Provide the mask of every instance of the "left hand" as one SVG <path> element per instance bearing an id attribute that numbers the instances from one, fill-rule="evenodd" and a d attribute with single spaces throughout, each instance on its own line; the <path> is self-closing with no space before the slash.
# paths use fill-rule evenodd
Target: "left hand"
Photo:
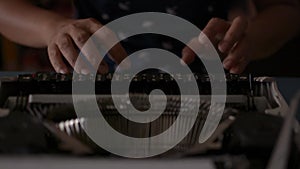
<path id="1" fill-rule="evenodd" d="M 224 68 L 228 70 L 232 73 L 242 73 L 249 62 L 250 58 L 246 53 L 250 52 L 247 40 L 245 37 L 247 28 L 248 27 L 248 23 L 246 18 L 242 16 L 238 16 L 231 22 L 226 21 L 218 18 L 212 18 L 208 23 L 201 33 L 198 38 L 194 39 L 189 43 L 193 43 L 196 39 L 201 45 L 201 41 L 203 42 L 203 32 L 218 51 L 223 61 Z M 182 50 L 182 60 L 188 64 L 192 62 L 196 56 L 194 52 L 187 46 Z"/>

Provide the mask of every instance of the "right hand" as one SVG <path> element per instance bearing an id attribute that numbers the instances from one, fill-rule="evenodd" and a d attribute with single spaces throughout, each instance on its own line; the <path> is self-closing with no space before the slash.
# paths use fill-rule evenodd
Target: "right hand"
<path id="1" fill-rule="evenodd" d="M 197 49 L 201 49 L 201 46 L 205 46 L 209 43 L 212 43 L 218 52 L 220 56 L 223 61 L 224 68 L 230 71 L 230 73 L 235 73 L 237 74 L 242 73 L 249 62 L 251 58 L 251 54 L 249 57 L 249 54 L 251 51 L 250 47 L 252 46 L 251 43 L 247 43 L 247 38 L 246 30 L 247 32 L 248 23 L 247 19 L 243 16 L 238 16 L 231 22 L 226 21 L 222 19 L 216 18 L 211 19 L 203 30 L 197 38 L 192 39 L 188 45 L 193 46 Z M 196 55 L 193 50 L 192 51 L 187 45 L 182 51 L 182 60 L 188 64 L 194 61 Z M 210 42 L 205 40 L 209 38 Z M 203 37 L 206 36 L 207 38 Z"/>
<path id="2" fill-rule="evenodd" d="M 91 71 L 85 66 L 75 66 L 78 56 L 80 51 L 91 36 L 98 30 L 103 26 L 97 20 L 93 19 L 82 19 L 80 20 L 68 20 L 58 26 L 53 32 L 48 43 L 48 53 L 50 61 L 56 72 L 65 74 L 69 72 L 68 67 L 63 60 L 63 56 L 71 67 L 72 66 L 77 73 L 87 74 Z M 109 53 L 113 60 L 118 64 L 124 59 L 127 55 L 125 51 L 121 45 L 118 43 L 111 49 L 110 49 Z M 94 65 L 95 61 L 94 54 L 88 54 L 84 53 L 87 59 L 93 66 L 97 66 L 97 70 L 102 73 L 108 72 L 108 66 L 103 60 L 98 68 L 98 65 Z M 100 37 L 101 44 L 110 43 L 106 40 L 111 39 L 117 39 L 116 35 L 110 30 L 106 29 L 108 31 L 105 31 L 106 35 Z M 96 56 L 99 57 L 104 57 L 102 56 Z"/>

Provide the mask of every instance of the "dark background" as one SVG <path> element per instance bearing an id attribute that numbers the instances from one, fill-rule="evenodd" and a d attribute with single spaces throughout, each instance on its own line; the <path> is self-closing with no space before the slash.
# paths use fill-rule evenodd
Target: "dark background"
<path id="1" fill-rule="evenodd" d="M 22 46 L 16 44 L 0 36 L 0 71 L 53 71 L 52 67 L 48 58 L 47 55 L 46 49 L 35 49 Z M 274 55 L 266 59 L 253 62 L 249 65 L 245 72 L 246 73 L 251 73 L 257 76 L 268 76 L 291 77 L 300 77 L 300 71 L 299 67 L 300 61 L 300 35 L 293 40 L 288 43 Z M 72 4 L 72 0 L 40 0 L 37 5 L 53 10 L 65 16 L 71 17 L 75 17 L 76 13 Z"/>

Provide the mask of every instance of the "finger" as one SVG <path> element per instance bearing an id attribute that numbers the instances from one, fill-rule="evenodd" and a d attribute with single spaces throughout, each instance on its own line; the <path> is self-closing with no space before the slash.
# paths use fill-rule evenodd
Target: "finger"
<path id="1" fill-rule="evenodd" d="M 199 48 L 201 44 L 200 45 L 198 41 L 197 43 L 197 38 L 195 38 L 191 40 L 187 45 L 187 46 L 183 48 L 182 53 L 182 59 L 181 57 L 182 61 L 186 64 L 189 64 L 193 62 L 195 58 L 196 54 L 195 53 L 190 47 L 192 47 Z"/>
<path id="2" fill-rule="evenodd" d="M 97 63 L 99 63 L 102 58 L 100 55 L 100 54 L 92 42 L 91 41 L 86 45 L 93 45 L 91 46 L 86 46 L 84 49 L 84 46 L 88 41 L 91 35 L 91 33 L 89 33 L 81 28 L 74 26 L 72 26 L 70 30 L 69 34 L 72 38 L 76 45 L 80 50 L 80 58 L 79 60 L 82 64 L 85 64 L 88 70 L 84 70 L 84 74 L 90 73 L 92 72 L 96 72 L 98 66 Z M 102 61 L 98 69 L 98 72 L 103 74 L 108 72 L 108 65 L 104 62 L 103 64 Z M 83 67 L 81 66 L 76 66 L 76 68 L 79 67 Z M 81 62 L 86 62 L 84 63 Z"/>
<path id="3" fill-rule="evenodd" d="M 229 70 L 233 67 L 237 65 L 240 61 L 240 57 L 242 57 L 242 55 L 235 53 L 230 53 L 223 61 L 223 65 L 226 70 Z"/>
<path id="4" fill-rule="evenodd" d="M 83 27 L 87 30 L 89 30 L 92 34 L 99 30 L 103 25 L 95 19 L 93 18 L 89 18 L 87 19 L 81 20 L 80 22 Z"/>
<path id="5" fill-rule="evenodd" d="M 80 64 L 76 65 L 76 66 L 81 67 L 82 64 L 86 65 L 86 67 L 89 71 L 88 70 L 89 74 L 91 72 L 96 73 L 97 71 L 100 72 L 108 72 L 108 66 L 104 61 L 103 63 L 103 58 L 101 54 L 100 55 L 99 47 L 95 44 L 93 40 L 88 40 L 81 50 L 78 60 Z"/>
<path id="6" fill-rule="evenodd" d="M 119 44 L 119 40 L 116 35 L 116 34 L 106 27 L 101 24 L 96 20 L 92 18 L 86 20 L 83 22 L 87 22 L 89 23 L 84 25 L 90 25 L 85 27 L 87 29 L 92 33 L 94 33 L 93 36 L 93 40 L 98 42 L 96 43 L 99 44 L 100 44 L 109 49 L 109 53 L 113 60 L 118 64 L 120 64 L 121 63 L 123 59 L 127 57 L 127 53 L 120 43 Z M 101 31 L 97 31 L 100 29 L 101 27 Z M 112 47 L 110 46 L 115 45 Z"/>
<path id="7" fill-rule="evenodd" d="M 62 54 L 73 68 L 75 65 L 78 53 L 76 49 L 75 49 L 71 38 L 67 34 L 63 34 L 65 35 L 60 36 L 57 41 L 57 45 Z"/>
<path id="8" fill-rule="evenodd" d="M 223 64 L 225 69 L 238 73 L 242 72 L 250 60 L 249 53 L 249 49 L 245 39 L 242 39 L 236 46 L 235 50 L 231 51 L 225 59 L 224 58 Z"/>
<path id="9" fill-rule="evenodd" d="M 110 55 L 109 56 L 118 64 L 119 64 L 127 57 L 127 53 L 120 43 L 117 43 L 109 52 Z"/>
<path id="10" fill-rule="evenodd" d="M 103 60 L 100 64 L 99 68 L 98 69 L 98 73 L 103 74 L 107 74 L 109 72 L 109 68 L 108 64 L 104 61 Z"/>
<path id="11" fill-rule="evenodd" d="M 108 53 L 111 58 L 115 63 L 120 64 L 127 56 L 127 54 L 125 50 L 119 42 L 119 40 L 116 35 L 112 31 L 105 27 L 102 27 L 100 31 L 92 36 L 96 38 L 92 38 L 95 40 L 107 49 L 109 49 Z"/>
<path id="12" fill-rule="evenodd" d="M 226 33 L 224 39 L 219 43 L 218 47 L 220 51 L 224 53 L 228 53 L 234 46 L 234 44 L 238 42 L 243 36 L 246 29 L 248 25 L 247 21 L 244 17 L 240 16 L 236 18 L 235 18 L 232 23 L 230 27 Z"/>
<path id="13" fill-rule="evenodd" d="M 81 49 L 85 44 L 87 42 L 91 35 L 91 33 L 80 28 L 78 28 L 74 26 L 73 25 L 70 29 L 69 34 L 78 48 Z"/>
<path id="14" fill-rule="evenodd" d="M 193 62 L 195 58 L 196 54 L 187 46 L 182 50 L 182 62 L 186 63 L 184 64 L 189 64 Z"/>
<path id="15" fill-rule="evenodd" d="M 230 73 L 237 74 L 241 74 L 245 69 L 248 64 L 249 63 L 245 60 L 241 60 L 238 64 L 234 65 L 229 71 Z"/>
<path id="16" fill-rule="evenodd" d="M 87 74 L 90 72 L 87 68 L 85 64 L 84 59 L 81 57 L 78 58 L 78 50 L 75 49 L 74 44 L 70 36 L 66 34 L 65 34 L 61 36 L 60 37 L 57 41 L 57 45 L 61 53 L 66 59 L 68 62 L 74 69 L 77 73 L 86 74 Z"/>
<path id="17" fill-rule="evenodd" d="M 49 59 L 53 67 L 57 73 L 60 73 L 65 74 L 69 72 L 67 67 L 63 61 L 62 59 L 62 55 L 59 50 L 57 46 L 54 43 L 53 45 L 49 45 L 48 47 L 48 51 Z"/>
<path id="18" fill-rule="evenodd" d="M 225 35 L 227 31 L 230 27 L 230 23 L 229 23 L 226 21 L 218 18 L 215 18 L 211 19 L 203 30 L 204 31 L 202 31 L 211 42 L 212 43 L 216 46 L 223 38 Z M 200 34 L 199 39 L 200 43 L 204 41 L 203 40 L 205 41 L 205 39 L 202 34 Z"/>

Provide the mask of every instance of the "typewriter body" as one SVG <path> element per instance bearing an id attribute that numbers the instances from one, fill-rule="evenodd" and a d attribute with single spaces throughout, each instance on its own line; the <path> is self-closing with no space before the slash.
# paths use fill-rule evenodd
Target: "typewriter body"
<path id="1" fill-rule="evenodd" d="M 147 110 L 149 106 L 149 92 L 154 89 L 159 88 L 167 95 L 167 106 L 161 117 L 149 124 L 139 124 L 131 122 L 119 114 L 111 98 L 110 87 L 112 81 L 129 80 L 128 75 L 112 76 L 112 74 L 100 75 L 80 75 L 76 76 L 42 72 L 33 74 L 24 74 L 17 77 L 1 77 L 0 100 L 0 154 L 45 154 L 70 156 L 79 155 L 91 155 L 108 158 L 115 158 L 115 156 L 98 146 L 85 132 L 84 128 L 89 120 L 77 116 L 74 109 L 72 97 L 72 79 L 78 82 L 93 79 L 95 83 L 95 92 L 97 101 L 103 115 L 108 123 L 119 132 L 134 137 L 140 138 L 151 137 L 164 131 L 177 120 L 181 120 L 182 126 L 189 122 L 188 119 L 176 119 L 180 103 L 180 93 L 173 76 L 178 76 L 188 84 L 190 75 L 175 74 L 169 75 L 162 73 L 142 73 L 134 76 L 130 89 L 130 100 L 138 110 Z M 212 160 L 216 168 L 266 168 L 269 164 L 277 140 L 280 136 L 280 132 L 284 125 L 284 119 L 290 113 L 287 105 L 277 88 L 276 83 L 271 77 L 255 77 L 226 74 L 227 94 L 225 109 L 219 125 L 210 138 L 203 143 L 198 142 L 201 130 L 207 117 L 208 110 L 211 106 L 210 99 L 210 77 L 203 74 L 193 74 L 198 84 L 201 97 L 199 112 L 193 128 L 183 140 L 171 150 L 155 158 L 179 159 L 192 158 L 207 158 Z M 289 150 L 288 167 L 297 167 L 297 148 L 286 146 Z M 124 100 L 120 107 L 126 108 L 128 100 Z M 185 105 L 189 106 L 193 101 L 186 101 Z M 292 140 L 291 146 L 295 146 Z"/>

